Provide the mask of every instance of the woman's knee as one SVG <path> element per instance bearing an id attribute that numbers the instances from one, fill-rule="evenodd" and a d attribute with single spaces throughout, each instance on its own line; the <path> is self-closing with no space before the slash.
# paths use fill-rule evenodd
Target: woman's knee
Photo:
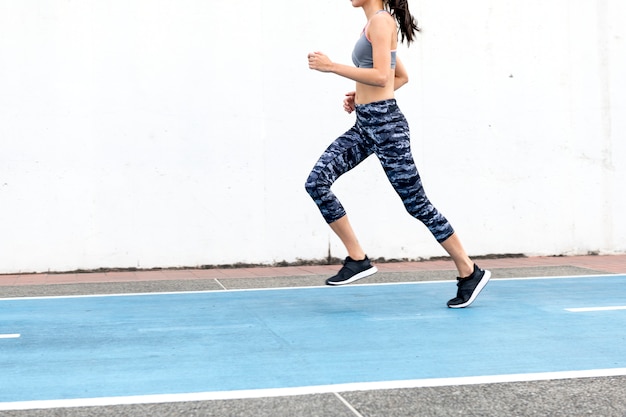
<path id="1" fill-rule="evenodd" d="M 304 187 L 307 193 L 313 198 L 314 198 L 320 194 L 320 188 L 321 188 L 318 182 L 318 180 L 319 176 L 313 171 L 314 172 L 311 172 L 309 176 L 305 182 Z"/>

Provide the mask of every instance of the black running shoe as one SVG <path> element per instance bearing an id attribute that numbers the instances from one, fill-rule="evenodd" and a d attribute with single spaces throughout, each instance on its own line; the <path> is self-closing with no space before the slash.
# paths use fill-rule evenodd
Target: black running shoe
<path id="1" fill-rule="evenodd" d="M 476 265 L 474 265 L 474 272 L 468 278 L 457 278 L 458 281 L 457 286 L 458 287 L 457 296 L 447 302 L 447 306 L 451 308 L 463 308 L 469 306 L 475 299 L 488 282 L 491 276 L 491 272 L 487 270 L 482 270 Z"/>
<path id="2" fill-rule="evenodd" d="M 346 258 L 341 269 L 338 274 L 326 280 L 326 285 L 342 285 L 351 283 L 374 274 L 379 270 L 372 264 L 366 255 L 365 260 L 356 261 L 349 257 Z"/>

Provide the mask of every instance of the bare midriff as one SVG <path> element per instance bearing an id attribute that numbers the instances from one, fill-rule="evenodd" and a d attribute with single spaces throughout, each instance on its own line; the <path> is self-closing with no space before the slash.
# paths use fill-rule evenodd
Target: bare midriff
<path id="1" fill-rule="evenodd" d="M 395 69 L 391 68 L 389 70 L 389 75 L 387 83 L 384 87 L 373 86 L 357 82 L 356 87 L 355 104 L 365 104 L 394 98 L 394 85 Z"/>

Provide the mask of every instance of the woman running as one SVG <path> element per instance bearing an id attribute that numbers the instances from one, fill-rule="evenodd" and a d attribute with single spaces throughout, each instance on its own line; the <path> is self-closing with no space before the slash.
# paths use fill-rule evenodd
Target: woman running
<path id="1" fill-rule="evenodd" d="M 317 71 L 333 73 L 357 82 L 355 90 L 346 94 L 343 103 L 344 110 L 349 113 L 356 112 L 356 122 L 353 127 L 334 141 L 317 161 L 306 182 L 306 190 L 318 206 L 323 217 L 345 246 L 348 254 L 338 274 L 326 280 L 327 285 L 348 284 L 376 273 L 377 269 L 370 261 L 360 244 L 351 226 L 343 206 L 331 190 L 333 183 L 342 175 L 356 166 L 372 154 L 377 156 L 391 184 L 402 200 L 408 212 L 425 225 L 453 260 L 458 271 L 457 295 L 447 302 L 448 307 L 461 308 L 469 306 L 487 283 L 491 275 L 489 271 L 480 269 L 467 255 L 458 236 L 448 221 L 430 202 L 426 195 L 411 153 L 409 127 L 394 98 L 394 91 L 408 82 L 408 73 L 396 53 L 399 33 L 401 42 L 413 43 L 418 27 L 409 10 L 407 0 L 351 0 L 352 6 L 363 10 L 367 19 L 367 23 L 352 52 L 353 66 L 336 63 L 321 52 L 308 53 L 309 68 Z"/>

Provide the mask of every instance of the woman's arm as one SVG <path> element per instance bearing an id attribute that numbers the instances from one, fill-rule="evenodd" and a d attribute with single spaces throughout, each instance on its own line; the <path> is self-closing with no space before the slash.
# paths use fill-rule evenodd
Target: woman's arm
<path id="1" fill-rule="evenodd" d="M 407 83 L 408 83 L 408 72 L 401 61 L 397 56 L 396 61 L 396 65 L 394 83 L 394 90 L 398 89 Z"/>
<path id="2" fill-rule="evenodd" d="M 332 62 L 329 57 L 321 52 L 313 52 L 308 55 L 309 68 L 315 70 L 322 72 L 330 72 L 363 84 L 378 87 L 385 87 L 388 81 L 389 75 L 389 71 L 376 68 L 359 68 L 347 65 Z"/>
<path id="3" fill-rule="evenodd" d="M 375 16 L 371 19 L 368 27 L 369 37 L 372 44 L 372 51 L 374 64 L 372 68 L 358 68 L 351 66 L 332 62 L 329 57 L 319 51 L 308 54 L 309 68 L 323 72 L 330 72 L 363 84 L 379 87 L 386 87 L 389 79 L 391 60 L 391 45 L 392 39 L 395 29 L 395 22 L 385 14 L 380 14 Z"/>
<path id="4" fill-rule="evenodd" d="M 355 98 L 356 94 L 355 90 L 350 92 L 346 93 L 344 98 L 343 105 L 344 110 L 348 113 L 352 113 L 355 109 Z"/>

